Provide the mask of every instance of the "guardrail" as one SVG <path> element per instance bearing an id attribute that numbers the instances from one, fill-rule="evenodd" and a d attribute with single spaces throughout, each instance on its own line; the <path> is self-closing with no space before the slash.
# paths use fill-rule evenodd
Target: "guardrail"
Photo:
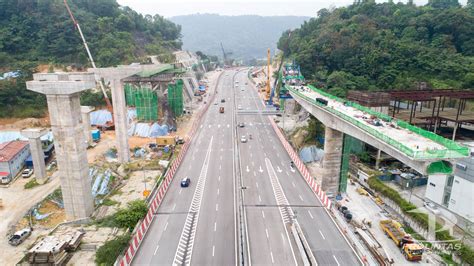
<path id="1" fill-rule="evenodd" d="M 341 118 L 362 129 L 371 135 L 394 147 L 409 157 L 421 160 L 451 158 L 461 158 L 469 156 L 469 150 L 467 147 L 463 147 L 453 141 L 444 138 L 433 133 L 411 125 L 406 122 L 400 120 L 396 120 L 397 125 L 401 127 L 431 140 L 447 148 L 445 149 L 437 149 L 421 151 L 414 150 L 394 139 L 372 128 L 366 124 L 340 111 L 336 110 L 318 102 L 311 98 L 303 94 L 291 87 L 287 86 L 285 87 L 294 94 L 310 103 L 319 107 Z M 392 117 L 380 113 L 352 102 L 344 100 L 340 98 L 318 89 L 310 85 L 309 88 L 314 91 L 323 96 L 342 103 L 346 105 L 375 116 L 385 121 L 393 121 Z"/>

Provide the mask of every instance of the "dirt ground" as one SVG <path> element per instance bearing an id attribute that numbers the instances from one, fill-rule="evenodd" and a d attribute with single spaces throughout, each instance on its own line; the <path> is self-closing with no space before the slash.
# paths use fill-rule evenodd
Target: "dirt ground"
<path id="1" fill-rule="evenodd" d="M 9 188 L 0 188 L 0 197 L 3 201 L 3 208 L 0 208 L 0 250 L 2 250 L 2 254 L 8 254 L 8 256 L 0 256 L 0 265 L 12 265 L 19 261 L 23 255 L 23 249 L 34 243 L 34 240 L 44 232 L 41 230 L 34 230 L 28 239 L 18 247 L 14 247 L 9 245 L 6 237 L 10 230 L 32 206 L 39 202 L 49 194 L 59 187 L 59 177 L 53 175 L 49 182 L 43 185 L 30 189 L 24 189 L 24 185 L 31 179 L 18 178 Z"/>
<path id="2" fill-rule="evenodd" d="M 0 130 L 19 130 L 31 127 L 49 127 L 50 123 L 49 116 L 47 116 L 43 118 L 26 118 L 22 119 L 18 118 L 0 118 Z"/>

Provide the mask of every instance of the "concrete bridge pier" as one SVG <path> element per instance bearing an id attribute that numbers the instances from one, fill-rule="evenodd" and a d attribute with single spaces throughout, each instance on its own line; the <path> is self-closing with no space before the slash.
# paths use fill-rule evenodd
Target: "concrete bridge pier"
<path id="1" fill-rule="evenodd" d="M 92 106 L 81 106 L 81 110 L 82 120 L 84 126 L 83 131 L 84 129 L 84 134 L 86 142 L 86 148 L 91 145 L 93 141 L 91 133 L 90 120 L 90 114 L 95 108 Z"/>
<path id="2" fill-rule="evenodd" d="M 90 73 L 49 73 L 47 74 L 33 74 L 34 81 L 27 81 L 27 89 L 33 91 L 40 93 L 45 94 L 47 98 L 48 108 L 53 133 L 62 193 L 66 214 L 67 220 L 73 220 L 87 217 L 91 215 L 94 209 L 94 205 L 91 190 L 91 182 L 88 176 L 88 169 L 87 154 L 85 145 L 84 128 L 81 115 L 80 98 L 80 92 L 96 87 L 94 74 Z"/>
<path id="3" fill-rule="evenodd" d="M 42 142 L 40 137 L 46 134 L 47 130 L 43 128 L 32 128 L 26 129 L 21 131 L 21 134 L 27 138 L 28 138 L 30 147 L 30 151 L 32 156 L 34 170 L 34 174 L 37 182 L 41 184 L 45 183 L 47 178 L 45 162 L 44 156 L 44 152 L 42 146 Z"/>
<path id="4" fill-rule="evenodd" d="M 322 189 L 327 192 L 336 194 L 338 192 L 340 179 L 342 157 L 343 143 L 343 133 L 327 126 L 326 125 L 325 130 L 324 155 L 322 163 L 323 169 L 323 174 L 321 182 Z"/>
<path id="5" fill-rule="evenodd" d="M 118 162 L 125 163 L 130 161 L 130 153 L 128 139 L 128 120 L 126 103 L 125 96 L 124 86 L 122 82 L 117 79 L 112 79 L 111 84 L 113 107 L 114 112 L 113 112 L 115 128 L 117 150 Z"/>

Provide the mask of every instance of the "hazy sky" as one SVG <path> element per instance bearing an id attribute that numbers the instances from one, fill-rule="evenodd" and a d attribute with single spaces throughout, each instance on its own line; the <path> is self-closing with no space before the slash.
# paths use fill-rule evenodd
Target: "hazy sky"
<path id="1" fill-rule="evenodd" d="M 147 14 L 159 14 L 165 17 L 170 17 L 180 15 L 184 15 L 200 13 L 214 13 L 222 15 L 239 15 L 252 14 L 265 16 L 278 15 L 315 16 L 317 11 L 322 8 L 337 7 L 353 4 L 353 0 L 298 0 L 294 1 L 286 0 L 242 0 L 238 1 L 232 0 L 203 0 L 205 1 L 178 0 L 116 0 L 121 5 L 128 6 L 140 13 Z M 418 5 L 425 5 L 429 0 L 413 0 Z M 462 5 L 466 4 L 467 0 L 459 0 Z M 387 2 L 382 0 L 377 0 L 377 2 Z M 401 1 L 406 3 L 406 0 Z"/>

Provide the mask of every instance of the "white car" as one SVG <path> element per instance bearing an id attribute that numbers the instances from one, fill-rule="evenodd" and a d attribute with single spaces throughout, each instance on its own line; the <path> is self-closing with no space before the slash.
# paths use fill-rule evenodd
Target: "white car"
<path id="1" fill-rule="evenodd" d="M 24 169 L 22 173 L 22 177 L 25 178 L 26 178 L 30 177 L 33 173 L 33 169 Z"/>
<path id="2" fill-rule="evenodd" d="M 436 215 L 440 214 L 440 211 L 434 203 L 425 201 L 426 202 L 423 202 L 424 207 L 431 212 Z"/>
<path id="3" fill-rule="evenodd" d="M 242 143 L 246 143 L 247 141 L 247 140 L 246 136 L 241 136 L 241 141 Z"/>
<path id="4" fill-rule="evenodd" d="M 239 104 L 237 108 L 239 109 L 237 110 L 242 110 L 242 106 L 240 105 Z"/>

